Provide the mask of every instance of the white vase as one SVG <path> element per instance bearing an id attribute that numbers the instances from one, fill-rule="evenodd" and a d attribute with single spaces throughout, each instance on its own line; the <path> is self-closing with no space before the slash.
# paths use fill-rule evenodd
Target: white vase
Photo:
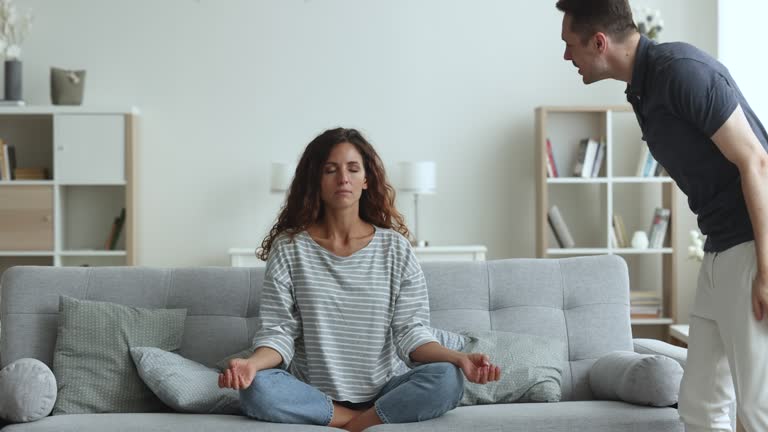
<path id="1" fill-rule="evenodd" d="M 645 231 L 635 231 L 632 237 L 631 244 L 633 248 L 638 249 L 645 249 L 648 247 L 649 241 L 648 237 Z"/>

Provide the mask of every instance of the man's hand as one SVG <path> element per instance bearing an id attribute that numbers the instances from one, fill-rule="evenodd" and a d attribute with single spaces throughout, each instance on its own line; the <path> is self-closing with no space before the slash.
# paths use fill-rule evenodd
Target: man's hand
<path id="1" fill-rule="evenodd" d="M 487 355 L 480 353 L 472 353 L 464 355 L 459 362 L 459 366 L 468 380 L 473 383 L 485 384 L 494 381 L 498 381 L 501 375 L 501 371 L 499 367 L 491 364 Z"/>
<path id="2" fill-rule="evenodd" d="M 257 372 L 257 367 L 248 359 L 243 359 L 237 358 L 229 361 L 229 368 L 222 373 L 219 374 L 218 381 L 218 386 L 221 388 L 231 388 L 237 390 L 249 388 Z"/>
<path id="3" fill-rule="evenodd" d="M 758 272 L 753 282 L 752 291 L 752 304 L 755 317 L 760 322 L 768 312 L 768 279 L 762 273 Z"/>

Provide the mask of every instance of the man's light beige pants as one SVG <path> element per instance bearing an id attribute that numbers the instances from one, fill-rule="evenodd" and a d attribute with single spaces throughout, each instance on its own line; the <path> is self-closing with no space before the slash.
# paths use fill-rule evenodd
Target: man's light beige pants
<path id="1" fill-rule="evenodd" d="M 735 397 L 737 401 L 737 413 L 740 422 L 748 432 L 768 432 L 768 316 L 757 322 L 753 312 L 751 300 L 752 283 L 756 273 L 755 243 L 752 241 L 735 246 L 723 252 L 705 254 L 699 274 L 697 290 L 690 322 L 688 357 L 679 398 L 679 412 L 688 432 L 732 432 L 729 409 Z"/>

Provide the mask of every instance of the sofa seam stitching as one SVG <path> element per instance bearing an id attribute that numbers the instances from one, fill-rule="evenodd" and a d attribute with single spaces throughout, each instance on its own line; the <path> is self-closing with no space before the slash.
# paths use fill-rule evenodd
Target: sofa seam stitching
<path id="1" fill-rule="evenodd" d="M 570 372 L 571 387 L 571 391 L 575 394 L 574 378 L 572 362 L 571 361 L 571 355 L 570 338 L 568 324 L 568 320 L 566 315 L 565 302 L 565 285 L 563 271 L 562 266 L 562 262 L 558 260 L 558 265 L 560 276 L 560 280 L 563 300 L 562 304 L 562 308 L 565 327 L 566 334 L 565 332 L 567 351 L 567 359 Z"/>
<path id="2" fill-rule="evenodd" d="M 93 268 L 89 268 L 87 272 L 87 275 L 85 284 L 85 288 L 84 299 L 89 300 L 89 297 L 88 297 L 91 279 L 92 278 Z"/>
<path id="3" fill-rule="evenodd" d="M 168 282 L 166 287 L 165 304 L 165 308 L 168 308 L 168 301 L 170 296 L 170 292 L 173 281 L 174 274 L 175 270 L 170 270 L 169 273 Z"/>
<path id="4" fill-rule="evenodd" d="M 486 262 L 485 265 L 488 290 L 488 300 L 489 326 L 493 331 L 493 317 L 492 312 L 493 312 L 492 308 L 491 289 L 490 264 Z"/>

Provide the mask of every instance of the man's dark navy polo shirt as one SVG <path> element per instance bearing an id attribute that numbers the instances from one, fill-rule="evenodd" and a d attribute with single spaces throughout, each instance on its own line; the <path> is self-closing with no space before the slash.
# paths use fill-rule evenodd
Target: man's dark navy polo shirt
<path id="1" fill-rule="evenodd" d="M 726 68 L 703 51 L 684 43 L 655 44 L 642 35 L 637 49 L 632 78 L 626 89 L 627 100 L 632 104 L 643 134 L 652 155 L 665 169 L 687 196 L 690 209 L 697 215 L 699 228 L 708 237 L 704 249 L 708 252 L 722 251 L 738 244 L 755 239 L 743 195 L 739 172 L 736 166 L 726 159 L 710 138 L 721 127 L 737 107 L 741 106 L 754 132 L 764 148 L 768 148 L 768 135 Z"/>

